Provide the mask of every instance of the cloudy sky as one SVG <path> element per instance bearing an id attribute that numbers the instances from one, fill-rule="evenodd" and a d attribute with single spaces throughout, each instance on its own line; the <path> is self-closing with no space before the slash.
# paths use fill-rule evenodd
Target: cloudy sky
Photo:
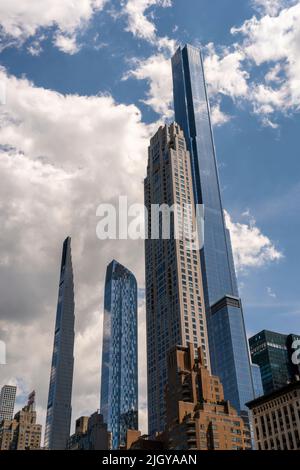
<path id="1" fill-rule="evenodd" d="M 148 139 L 160 123 L 172 119 L 172 100 L 170 58 L 177 46 L 187 42 L 202 46 L 211 105 L 223 199 L 228 225 L 231 231 L 248 335 L 266 328 L 288 333 L 299 333 L 300 300 L 299 295 L 299 244 L 300 152 L 299 147 L 300 111 L 300 2 L 295 0 L 43 0 L 2 0 L 0 6 L 0 220 L 0 339 L 7 343 L 7 365 L 0 365 L 0 384 L 18 382 L 18 406 L 23 404 L 27 393 L 36 388 L 40 423 L 44 424 L 56 307 L 61 245 L 67 234 L 72 236 L 73 259 L 76 289 L 76 336 L 73 405 L 73 420 L 80 415 L 89 414 L 99 407 L 100 368 L 104 277 L 107 264 L 114 257 L 135 272 L 140 288 L 139 337 L 141 429 L 146 432 L 146 386 L 143 243 L 131 241 L 101 241 L 96 238 L 97 206 L 101 203 L 116 203 L 119 195 L 127 195 L 130 202 L 143 202 L 143 180 L 146 169 Z"/>

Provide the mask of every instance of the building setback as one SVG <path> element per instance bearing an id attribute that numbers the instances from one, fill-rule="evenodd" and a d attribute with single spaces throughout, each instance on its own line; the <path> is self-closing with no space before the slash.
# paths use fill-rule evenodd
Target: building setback
<path id="1" fill-rule="evenodd" d="M 196 360 L 193 346 L 189 344 L 188 347 L 176 347 L 170 352 L 168 360 L 168 384 L 166 393 L 167 415 L 166 439 L 168 448 L 174 450 L 245 450 L 251 448 L 251 441 L 250 430 L 245 425 L 243 420 L 229 402 L 224 400 L 223 387 L 218 377 L 210 374 L 204 363 L 203 354 L 200 347 Z"/>
<path id="2" fill-rule="evenodd" d="M 197 230 L 190 159 L 183 133 L 178 124 L 174 123 L 169 126 L 160 127 L 157 133 L 151 138 L 148 154 L 147 176 L 144 183 L 145 203 L 148 213 L 145 247 L 146 281 L 147 362 L 148 368 L 148 417 L 149 435 L 165 430 L 166 411 L 165 406 L 165 388 L 167 381 L 167 356 L 171 347 L 193 343 L 195 348 L 202 347 L 206 366 L 210 368 L 205 308 L 199 251 L 191 242 L 195 241 L 193 235 Z M 170 231 L 166 230 L 166 225 L 170 220 Z M 151 209 L 160 207 L 160 213 Z"/>
<path id="3" fill-rule="evenodd" d="M 73 272 L 71 250 L 71 238 L 67 237 L 63 244 L 57 308 L 51 369 L 48 399 L 46 424 L 45 435 L 45 448 L 53 450 L 61 450 L 66 449 L 68 439 L 70 435 L 71 413 L 72 411 L 71 406 L 74 360 L 74 330 L 75 316 Z"/>
<path id="4" fill-rule="evenodd" d="M 15 386 L 8 385 L 4 385 L 1 390 L 0 397 L 0 425 L 2 420 L 11 420 L 13 417 L 17 387 Z"/>
<path id="5" fill-rule="evenodd" d="M 300 382 L 298 376 L 295 381 L 266 395 L 247 403 L 252 415 L 252 423 L 254 431 L 256 450 L 300 450 Z"/>
<path id="6" fill-rule="evenodd" d="M 294 364 L 292 358 L 295 351 L 293 348 L 294 341 L 299 341 L 300 345 L 300 336 L 292 334 L 288 335 L 266 330 L 264 330 L 249 339 L 249 343 L 252 362 L 260 367 L 262 381 L 264 393 L 268 394 L 284 386 L 289 382 L 293 380 L 295 375 L 300 375 L 300 364 Z"/>
<path id="7" fill-rule="evenodd" d="M 191 160 L 195 203 L 204 205 L 204 246 L 200 251 L 208 330 L 211 367 L 213 373 L 221 378 L 224 389 L 225 397 L 240 411 L 246 411 L 245 403 L 254 397 L 254 391 L 242 308 L 238 290 L 229 231 L 225 225 L 211 121 L 209 103 L 206 87 L 203 64 L 200 49 L 187 45 L 177 50 L 172 59 L 173 85 L 175 120 L 183 129 Z M 223 328 L 226 332 L 226 348 L 229 352 L 229 356 L 220 353 L 220 338 Z M 235 304 L 232 310 L 233 297 Z M 236 341 L 237 337 L 239 342 L 238 347 Z"/>
<path id="8" fill-rule="evenodd" d="M 125 445 L 127 429 L 138 429 L 138 359 L 137 324 L 137 283 L 134 275 L 114 259 L 109 265 L 106 272 L 103 327 L 102 369 L 101 380 L 101 403 L 100 410 L 104 420 L 108 427 L 108 431 L 112 433 L 112 448 L 117 449 L 121 446 Z"/>

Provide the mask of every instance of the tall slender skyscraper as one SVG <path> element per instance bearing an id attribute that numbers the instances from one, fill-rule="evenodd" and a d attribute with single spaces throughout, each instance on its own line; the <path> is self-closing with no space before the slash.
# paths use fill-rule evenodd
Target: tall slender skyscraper
<path id="1" fill-rule="evenodd" d="M 8 385 L 4 385 L 1 390 L 0 397 L 0 424 L 2 420 L 12 420 L 13 416 L 16 394 L 17 387 L 15 386 Z"/>
<path id="2" fill-rule="evenodd" d="M 70 436 L 71 410 L 74 359 L 73 355 L 74 349 L 74 325 L 75 321 L 74 308 L 74 292 L 73 273 L 71 251 L 71 238 L 67 237 L 63 245 L 60 275 L 58 299 L 54 338 L 54 342 L 49 389 L 45 435 L 45 447 L 52 450 L 61 450 L 66 449 L 68 437 Z"/>
<path id="3" fill-rule="evenodd" d="M 101 413 L 112 435 L 112 449 L 118 449 L 121 445 L 125 445 L 127 429 L 138 429 L 138 358 L 137 323 L 137 283 L 134 275 L 125 267 L 114 260 L 107 267 L 105 286 L 103 330 L 102 365 L 101 384 Z"/>
<path id="4" fill-rule="evenodd" d="M 223 385 L 225 397 L 239 410 L 246 410 L 245 402 L 253 397 L 253 385 L 242 309 L 238 291 L 229 232 L 225 226 L 211 122 L 209 104 L 206 87 L 201 51 L 197 48 L 187 45 L 183 48 L 179 48 L 172 59 L 175 118 L 183 130 L 191 158 L 195 203 L 204 205 L 205 216 L 204 231 L 204 246 L 201 250 L 201 260 L 205 301 L 208 319 L 208 329 L 212 371 L 215 375 L 219 376 Z"/>
<path id="5" fill-rule="evenodd" d="M 160 127 L 157 133 L 152 137 L 149 148 L 147 174 L 144 184 L 145 200 L 148 216 L 147 238 L 145 243 L 146 282 L 147 357 L 148 371 L 148 421 L 150 434 L 164 430 L 166 422 L 165 391 L 167 380 L 167 358 L 170 350 L 178 345 L 187 346 L 188 342 L 194 345 L 195 351 L 201 345 L 204 355 L 205 366 L 210 368 L 205 311 L 199 250 L 191 246 L 192 235 L 197 229 L 190 158 L 182 130 L 175 122 L 170 126 Z M 170 209 L 170 232 L 164 234 L 163 217 Z M 154 206 L 159 206 L 159 213 L 151 213 Z M 185 230 L 176 234 L 176 228 Z M 157 239 L 155 232 L 158 227 L 159 231 Z"/>

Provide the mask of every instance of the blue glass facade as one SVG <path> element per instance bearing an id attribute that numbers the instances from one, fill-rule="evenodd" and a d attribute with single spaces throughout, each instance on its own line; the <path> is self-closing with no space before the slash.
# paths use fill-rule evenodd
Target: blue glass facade
<path id="1" fill-rule="evenodd" d="M 251 367 L 253 381 L 254 393 L 254 397 L 257 398 L 264 395 L 264 394 L 261 375 L 260 368 L 258 365 L 254 364 L 252 364 Z"/>
<path id="2" fill-rule="evenodd" d="M 220 189 L 208 98 L 206 88 L 201 51 L 197 48 L 188 45 L 183 48 L 179 48 L 172 59 L 173 85 L 175 116 L 175 120 L 183 129 L 191 157 L 195 203 L 204 205 L 205 220 L 204 227 L 204 246 L 200 253 L 208 327 L 209 344 L 212 372 L 220 377 L 224 388 L 225 398 L 231 401 L 238 410 L 247 409 L 244 405 L 246 401 L 253 398 L 253 384 L 241 303 L 238 298 L 240 307 L 233 310 L 228 307 L 221 309 L 218 314 L 212 314 L 212 307 L 226 296 L 239 297 L 229 232 L 225 225 Z"/>
<path id="3" fill-rule="evenodd" d="M 238 296 L 238 292 L 232 257 L 232 252 L 227 245 L 231 245 L 226 231 L 220 193 L 218 174 L 210 117 L 209 105 L 206 88 L 200 49 L 187 45 L 182 49 L 178 49 L 172 60 L 174 96 L 175 119 L 184 131 L 185 136 L 191 156 L 195 203 L 204 205 L 205 214 L 204 241 L 205 245 L 202 255 L 202 262 L 204 281 L 204 288 L 208 306 L 212 305 L 226 294 Z"/>
<path id="4" fill-rule="evenodd" d="M 74 311 L 74 292 L 73 275 L 71 251 L 71 239 L 69 236 L 64 242 L 62 256 L 60 275 L 58 299 L 55 328 L 53 354 L 52 359 L 48 400 L 45 436 L 45 447 L 52 450 L 62 450 L 66 449 L 68 439 L 70 435 L 71 413 L 72 412 L 71 405 L 74 359 L 73 355 L 74 349 L 74 324 L 75 320 Z"/>
<path id="5" fill-rule="evenodd" d="M 108 426 L 108 430 L 112 433 L 112 448 L 116 449 L 125 444 L 126 433 L 127 429 L 138 429 L 138 364 L 137 355 L 138 351 L 137 336 L 137 284 L 134 275 L 114 259 L 107 268 L 105 286 L 103 330 L 102 365 L 101 384 L 101 413 Z"/>
<path id="6" fill-rule="evenodd" d="M 249 343 L 252 361 L 253 363 L 258 365 L 260 368 L 264 394 L 268 394 L 286 385 L 288 382 L 293 380 L 295 375 L 299 375 L 299 366 L 293 364 L 292 359 L 293 351 L 291 347 L 294 340 L 300 337 L 294 334 L 288 335 L 270 331 L 264 330 L 249 339 Z"/>
<path id="7" fill-rule="evenodd" d="M 249 359 L 246 335 L 244 325 L 242 308 L 240 299 L 232 296 L 226 296 L 211 307 L 211 316 L 210 321 L 212 344 L 208 343 L 211 349 L 212 347 L 214 352 L 213 356 L 212 369 L 218 369 L 218 375 L 223 385 L 225 399 L 229 400 L 238 411 L 242 410 L 247 411 L 246 402 L 252 399 L 254 395 L 253 390 L 251 369 Z"/>

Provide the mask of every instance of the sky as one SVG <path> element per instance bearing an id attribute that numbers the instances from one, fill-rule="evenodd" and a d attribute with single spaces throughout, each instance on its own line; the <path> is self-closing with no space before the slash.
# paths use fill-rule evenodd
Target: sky
<path id="1" fill-rule="evenodd" d="M 77 417 L 90 414 L 99 408 L 103 294 L 106 265 L 114 258 L 135 272 L 139 287 L 139 380 L 140 426 L 143 432 L 147 432 L 144 281 L 143 241 L 101 240 L 96 238 L 97 208 L 100 203 L 117 203 L 119 195 L 127 196 L 129 203 L 143 203 L 143 181 L 146 171 L 148 141 L 160 125 L 173 120 L 170 58 L 178 46 L 188 42 L 202 48 L 213 123 L 223 203 L 231 235 L 248 337 L 266 328 L 284 333 L 299 333 L 300 299 L 299 289 L 300 169 L 299 133 L 300 125 L 300 2 L 295 0 L 63 0 L 28 1 L 2 0 L 0 6 L 0 217 L 0 339 L 7 345 L 7 365 L 0 365 L 0 385 L 15 382 L 18 386 L 17 408 L 23 405 L 30 390 L 36 389 L 39 422 L 44 425 L 48 390 L 62 243 L 66 236 L 71 235 L 75 281 L 76 329 L 72 424 Z"/>

